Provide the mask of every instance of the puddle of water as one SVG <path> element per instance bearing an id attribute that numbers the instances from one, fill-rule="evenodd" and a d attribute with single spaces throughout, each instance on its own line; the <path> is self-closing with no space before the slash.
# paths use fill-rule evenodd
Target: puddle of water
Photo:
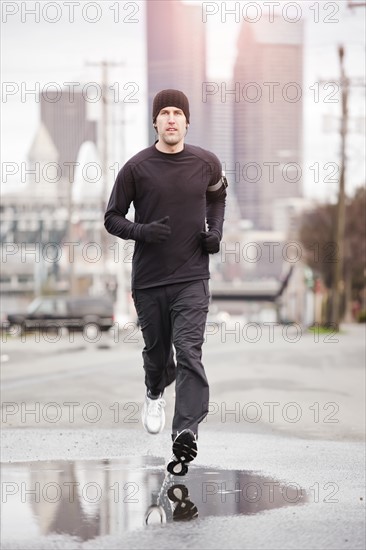
<path id="1" fill-rule="evenodd" d="M 3 541 L 23 541 L 36 536 L 54 534 L 67 534 L 85 540 L 108 534 L 115 535 L 155 524 L 194 520 L 211 516 L 226 516 L 254 514 L 281 507 L 300 505 L 308 500 L 306 491 L 296 484 L 286 484 L 260 474 L 243 470 L 217 470 L 191 466 L 187 476 L 181 477 L 166 474 L 164 458 L 148 456 L 134 459 L 83 461 L 54 461 L 2 464 L 2 514 L 1 525 Z"/>

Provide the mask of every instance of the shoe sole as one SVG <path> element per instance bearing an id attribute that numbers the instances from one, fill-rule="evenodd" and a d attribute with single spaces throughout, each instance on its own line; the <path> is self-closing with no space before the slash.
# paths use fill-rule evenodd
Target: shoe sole
<path id="1" fill-rule="evenodd" d="M 188 467 L 187 463 L 192 462 L 197 455 L 197 444 L 193 436 L 190 432 L 187 431 L 182 433 L 174 440 L 172 449 L 175 456 L 178 460 L 172 460 L 167 466 L 167 471 L 173 475 L 182 476 L 186 475 L 188 471 Z"/>
<path id="2" fill-rule="evenodd" d="M 188 431 L 180 433 L 174 441 L 172 449 L 175 456 L 179 462 L 190 462 L 196 458 L 197 454 L 197 444 L 195 440 L 193 435 Z"/>
<path id="3" fill-rule="evenodd" d="M 188 466 L 184 463 L 177 461 L 172 461 L 168 463 L 167 467 L 167 471 L 171 474 L 175 476 L 185 476 L 188 472 Z"/>
<path id="4" fill-rule="evenodd" d="M 187 488 L 183 485 L 175 485 L 170 487 L 167 493 L 168 499 L 174 503 L 173 521 L 188 521 L 194 519 L 198 517 L 198 512 L 197 508 L 192 501 L 190 501 L 188 492 Z"/>

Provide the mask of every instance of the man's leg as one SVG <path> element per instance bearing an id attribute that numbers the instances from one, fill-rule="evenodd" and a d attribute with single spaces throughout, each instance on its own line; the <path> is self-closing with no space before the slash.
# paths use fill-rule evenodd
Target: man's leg
<path id="1" fill-rule="evenodd" d="M 147 289 L 134 289 L 133 293 L 133 297 L 140 324 L 141 330 L 143 335 L 145 346 L 142 353 L 145 373 L 145 385 L 152 395 L 158 395 L 164 391 L 165 387 L 172 383 L 175 379 L 176 373 L 172 344 L 172 328 L 166 294 L 164 287 L 156 287 Z"/>
<path id="2" fill-rule="evenodd" d="M 202 348 L 209 303 L 209 289 L 207 280 L 199 280 L 194 282 L 171 285 L 168 290 L 171 296 L 171 316 L 173 328 L 173 342 L 176 349 L 177 370 L 176 383 L 176 395 L 175 410 L 172 429 L 173 440 L 178 433 L 187 428 L 197 435 L 198 425 L 206 416 L 208 412 L 209 394 L 209 386 L 201 359 L 202 355 Z"/>

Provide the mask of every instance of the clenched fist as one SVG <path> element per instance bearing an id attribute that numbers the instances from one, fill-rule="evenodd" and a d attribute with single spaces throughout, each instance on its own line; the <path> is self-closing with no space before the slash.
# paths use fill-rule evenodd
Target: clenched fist
<path id="1" fill-rule="evenodd" d="M 200 233 L 201 237 L 201 245 L 204 252 L 210 254 L 216 253 L 219 251 L 220 247 L 220 238 L 219 234 L 215 231 L 209 231 L 207 232 L 202 232 Z"/>
<path id="2" fill-rule="evenodd" d="M 168 239 L 171 233 L 171 229 L 168 224 L 169 216 L 167 216 L 159 220 L 144 225 L 142 232 L 142 236 L 144 241 L 148 243 L 159 243 L 163 242 Z"/>

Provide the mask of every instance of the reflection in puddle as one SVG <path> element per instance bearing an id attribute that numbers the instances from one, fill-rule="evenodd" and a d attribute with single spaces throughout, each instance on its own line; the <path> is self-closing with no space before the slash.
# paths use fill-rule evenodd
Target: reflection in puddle
<path id="1" fill-rule="evenodd" d="M 63 533 L 85 540 L 108 534 L 118 535 L 126 531 L 152 525 L 176 521 L 184 521 L 211 516 L 249 515 L 285 506 L 302 504 L 307 501 L 306 492 L 297 483 L 286 484 L 253 472 L 237 470 L 214 470 L 192 466 L 185 478 L 166 475 L 164 458 L 148 457 L 133 459 L 82 461 L 57 461 L 2 464 L 2 536 L 4 541 L 25 540 L 32 536 Z"/>

